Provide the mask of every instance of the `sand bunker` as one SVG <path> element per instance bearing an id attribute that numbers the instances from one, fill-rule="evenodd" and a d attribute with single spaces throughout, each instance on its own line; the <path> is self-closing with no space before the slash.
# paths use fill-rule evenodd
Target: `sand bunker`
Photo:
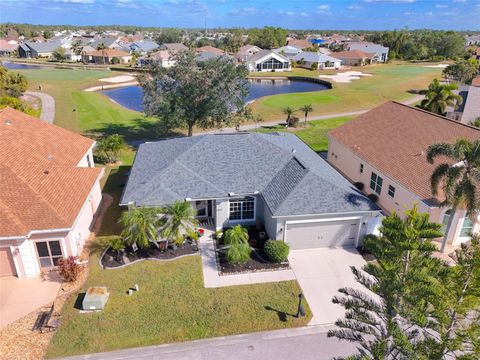
<path id="1" fill-rule="evenodd" d="M 426 65 L 423 67 L 430 68 L 445 68 L 449 65 L 447 64 L 438 64 L 436 65 Z"/>
<path id="2" fill-rule="evenodd" d="M 365 76 L 372 76 L 372 74 L 364 73 L 363 73 L 359 71 L 348 71 L 346 72 L 338 73 L 334 75 L 321 75 L 318 77 L 329 79 L 335 82 L 340 83 L 349 83 L 353 81 L 351 80 L 357 80 Z"/>
<path id="3" fill-rule="evenodd" d="M 120 75 L 118 76 L 111 77 L 107 78 L 103 78 L 99 81 L 111 83 L 116 83 L 129 82 L 135 80 L 135 77 L 131 75 Z"/>

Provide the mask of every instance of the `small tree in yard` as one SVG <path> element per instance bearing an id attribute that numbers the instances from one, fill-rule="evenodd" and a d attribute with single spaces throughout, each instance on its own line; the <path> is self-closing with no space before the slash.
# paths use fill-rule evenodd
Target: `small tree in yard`
<path id="1" fill-rule="evenodd" d="M 239 243 L 232 245 L 227 249 L 226 253 L 226 257 L 229 264 L 243 264 L 247 262 L 250 258 L 251 250 L 249 244 L 242 243 Z"/>
<path id="2" fill-rule="evenodd" d="M 63 278 L 67 282 L 74 282 L 78 277 L 81 271 L 81 266 L 77 263 L 78 257 L 76 256 L 70 256 L 67 258 L 63 258 L 58 261 L 58 267 L 59 273 Z"/>
<path id="3" fill-rule="evenodd" d="M 311 104 L 306 104 L 308 105 L 303 105 L 299 110 L 303 112 L 304 114 L 305 127 L 307 127 L 307 117 L 309 113 L 313 111 L 313 108 Z"/>
<path id="4" fill-rule="evenodd" d="M 124 139 L 120 135 L 116 134 L 112 134 L 98 141 L 95 150 L 95 154 L 98 159 L 103 162 L 109 163 L 113 163 L 119 160 L 121 152 L 126 146 Z"/>
<path id="5" fill-rule="evenodd" d="M 316 71 L 314 70 L 318 70 L 318 66 L 319 66 L 318 62 L 313 62 L 311 65 L 311 70 Z"/>
<path id="6" fill-rule="evenodd" d="M 188 136 L 193 136 L 193 127 L 208 128 L 219 127 L 230 124 L 236 113 L 241 112 L 245 106 L 245 98 L 248 93 L 249 84 L 246 78 L 248 71 L 245 66 L 237 66 L 232 60 L 222 57 L 200 62 L 196 60 L 196 54 L 192 51 L 183 51 L 175 55 L 176 65 L 168 68 L 152 65 L 147 74 L 139 77 L 140 83 L 144 91 L 143 102 L 146 115 L 159 118 L 164 129 L 183 128 L 188 129 Z"/>
<path id="7" fill-rule="evenodd" d="M 55 60 L 63 62 L 66 58 L 65 53 L 65 49 L 62 47 L 57 47 L 52 53 L 52 55 Z"/>
<path id="8" fill-rule="evenodd" d="M 456 108 L 463 103 L 463 99 L 461 96 L 454 93 L 454 90 L 458 89 L 458 86 L 455 84 L 441 84 L 437 79 L 433 79 L 427 90 L 420 91 L 420 94 L 425 94 L 425 99 L 421 101 L 419 107 L 425 110 L 441 115 L 445 115 L 447 107 L 450 106 Z"/>
<path id="9" fill-rule="evenodd" d="M 124 227 L 121 233 L 125 244 L 132 246 L 134 244 L 143 249 L 149 248 L 151 242 L 153 242 L 157 240 L 158 229 L 159 221 L 157 209 L 136 207 L 123 212 L 120 218 L 120 222 Z"/>
<path id="10" fill-rule="evenodd" d="M 183 245 L 186 236 L 189 236 L 196 240 L 195 228 L 197 225 L 197 221 L 195 218 L 195 211 L 189 202 L 183 201 L 177 201 L 167 206 L 163 210 L 163 214 L 160 220 L 160 225 L 161 227 L 160 234 L 167 242 L 168 247 L 168 242 L 172 242 L 178 245 Z"/>
<path id="11" fill-rule="evenodd" d="M 283 109 L 283 113 L 288 116 L 286 120 L 287 126 L 290 126 L 290 122 L 291 118 L 295 111 L 294 109 L 290 107 L 287 107 Z"/>
<path id="12" fill-rule="evenodd" d="M 248 244 L 249 237 L 248 232 L 248 230 L 240 225 L 237 225 L 227 230 L 226 231 L 224 235 L 224 243 L 227 245 Z"/>

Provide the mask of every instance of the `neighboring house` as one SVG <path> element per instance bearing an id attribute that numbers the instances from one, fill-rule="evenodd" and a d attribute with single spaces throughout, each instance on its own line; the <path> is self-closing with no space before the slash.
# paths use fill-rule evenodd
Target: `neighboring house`
<path id="1" fill-rule="evenodd" d="M 164 50 L 169 50 L 175 52 L 184 51 L 188 50 L 188 47 L 181 43 L 164 43 L 159 46 L 159 49 Z"/>
<path id="2" fill-rule="evenodd" d="M 272 50 L 274 51 L 285 56 L 289 58 L 294 56 L 302 52 L 303 50 L 300 48 L 295 46 L 288 45 Z"/>
<path id="3" fill-rule="evenodd" d="M 132 43 L 128 46 L 130 50 L 131 53 L 135 52 L 140 54 L 141 55 L 145 55 L 150 52 L 159 48 L 159 45 L 153 41 L 145 40 L 146 41 L 141 41 Z"/>
<path id="4" fill-rule="evenodd" d="M 235 56 L 237 60 L 241 63 L 245 63 L 249 57 L 255 54 L 261 50 L 263 49 L 253 45 L 243 45 L 236 54 Z"/>
<path id="5" fill-rule="evenodd" d="M 297 48 L 304 50 L 303 49 L 312 47 L 313 45 L 311 41 L 304 39 L 292 39 L 294 38 L 288 39 L 287 44 L 287 45 L 296 47 Z"/>
<path id="6" fill-rule="evenodd" d="M 103 169 L 94 167 L 92 151 L 95 141 L 7 107 L 0 111 L 0 152 L 9 156 L 3 156 L 0 165 L 0 276 L 32 277 L 55 266 L 60 258 L 79 255 L 90 234 L 90 229 L 96 212 L 102 197 L 99 181 L 103 174 Z"/>
<path id="7" fill-rule="evenodd" d="M 202 52 L 197 53 L 197 55 L 195 57 L 196 60 L 200 62 L 219 58 L 232 59 L 232 56 L 228 54 L 224 53 L 223 54 L 219 54 L 215 52 L 202 51 Z"/>
<path id="8" fill-rule="evenodd" d="M 279 72 L 287 71 L 291 71 L 291 61 L 285 56 L 275 52 L 271 50 L 261 50 L 249 58 L 246 63 L 247 69 L 250 71 L 260 72 L 281 71 Z"/>
<path id="9" fill-rule="evenodd" d="M 90 46 L 96 49 L 100 46 L 103 47 L 113 49 L 123 49 L 123 47 L 119 42 L 117 37 L 101 37 L 103 38 L 98 38 L 88 44 Z"/>
<path id="10" fill-rule="evenodd" d="M 380 209 L 357 190 L 324 160 L 293 134 L 281 133 L 266 134 L 247 133 L 213 134 L 173 139 L 143 144 L 139 147 L 120 205 L 132 207 L 136 206 L 159 207 L 177 201 L 189 201 L 196 210 L 197 217 L 214 224 L 215 230 L 237 225 L 264 225 L 269 238 L 288 242 L 292 249 L 345 246 L 357 246 L 361 243 L 363 235 L 377 223 L 380 216 Z"/>
<path id="11" fill-rule="evenodd" d="M 329 137 L 328 161 L 351 181 L 364 184 L 364 192 L 378 195 L 378 204 L 389 213 L 395 211 L 403 216 L 405 210 L 411 208 L 416 203 L 420 212 L 429 213 L 431 222 L 447 224 L 450 213 L 449 208 L 439 206 L 443 198 L 432 196 L 430 177 L 441 160 L 431 165 L 426 158 L 427 149 L 431 144 L 442 142 L 452 143 L 461 138 L 474 140 L 480 138 L 480 129 L 472 127 L 438 115 L 416 108 L 390 101 L 362 115 L 331 131 Z M 469 233 L 479 230 L 479 223 L 474 224 L 466 215 L 465 211 L 460 210 L 456 212 L 448 238 L 448 245 L 457 245 L 469 239 Z"/>
<path id="12" fill-rule="evenodd" d="M 354 50 L 350 51 L 344 51 L 331 53 L 334 57 L 340 59 L 342 65 L 351 66 L 363 66 L 371 63 L 373 58 L 376 55 L 373 53 L 369 53 L 358 50 Z"/>
<path id="13" fill-rule="evenodd" d="M 141 57 L 137 59 L 137 66 L 145 66 L 153 64 L 156 64 L 167 68 L 175 65 L 174 54 L 169 50 L 160 50 L 147 55 Z"/>
<path id="14" fill-rule="evenodd" d="M 304 51 L 290 58 L 291 60 L 296 61 L 298 67 L 304 67 L 310 69 L 316 65 L 316 69 L 339 69 L 341 65 L 341 60 L 328 55 L 323 54 L 318 52 L 312 52 Z"/>
<path id="15" fill-rule="evenodd" d="M 82 57 L 81 53 L 78 53 L 78 54 L 73 51 L 73 49 L 66 49 L 65 52 L 65 58 L 67 61 L 71 61 L 78 62 L 82 61 Z"/>
<path id="16" fill-rule="evenodd" d="M 113 63 L 115 58 L 119 60 L 119 63 L 125 64 L 130 62 L 132 58 L 132 55 L 124 51 L 116 49 L 107 48 L 105 49 L 97 50 L 86 52 L 82 52 L 82 61 L 87 62 L 92 62 L 98 64 L 109 64 Z"/>
<path id="17" fill-rule="evenodd" d="M 212 46 L 204 46 L 196 49 L 194 50 L 198 53 L 205 52 L 207 52 L 219 55 L 224 55 L 225 53 L 225 51 L 214 47 Z"/>
<path id="18" fill-rule="evenodd" d="M 51 40 L 44 42 L 27 42 L 20 44 L 19 49 L 19 57 L 24 58 L 50 58 L 55 50 L 62 46 L 62 42 L 59 40 Z"/>
<path id="19" fill-rule="evenodd" d="M 389 48 L 381 45 L 369 42 L 349 42 L 347 46 L 349 51 L 355 50 L 359 50 L 363 52 L 369 53 L 373 53 L 375 54 L 372 59 L 373 62 L 380 62 L 385 63 L 388 59 Z"/>
<path id="20" fill-rule="evenodd" d="M 8 41 L 4 39 L 0 39 L 0 56 L 10 56 L 18 49 L 19 45 L 14 43 L 13 44 Z"/>
<path id="21" fill-rule="evenodd" d="M 465 46 L 480 45 L 480 35 L 466 35 L 465 38 Z"/>
<path id="22" fill-rule="evenodd" d="M 451 119 L 461 122 L 465 124 L 471 124 L 478 118 L 480 118 L 480 76 L 478 76 L 473 80 L 471 85 L 462 85 L 456 93 L 461 96 L 463 100 L 459 107 L 455 109 L 448 107 L 447 110 L 446 116 Z"/>

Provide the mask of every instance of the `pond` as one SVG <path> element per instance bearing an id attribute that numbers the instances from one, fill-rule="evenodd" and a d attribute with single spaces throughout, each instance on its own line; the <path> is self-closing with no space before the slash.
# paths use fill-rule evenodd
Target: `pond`
<path id="1" fill-rule="evenodd" d="M 299 80 L 277 79 L 273 80 L 269 79 L 250 79 L 250 91 L 246 98 L 247 103 L 264 96 L 274 95 L 288 93 L 293 93 L 317 91 L 328 90 L 328 86 L 323 84 L 310 81 Z M 102 91 L 102 93 L 121 105 L 127 108 L 138 111 L 143 111 L 142 99 L 143 93 L 142 88 L 138 86 L 130 86 L 126 87 L 118 88 Z"/>
<path id="2" fill-rule="evenodd" d="M 50 67 L 40 65 L 30 64 L 11 62 L 2 62 L 2 65 L 8 69 L 13 70 L 32 70 L 49 69 Z"/>

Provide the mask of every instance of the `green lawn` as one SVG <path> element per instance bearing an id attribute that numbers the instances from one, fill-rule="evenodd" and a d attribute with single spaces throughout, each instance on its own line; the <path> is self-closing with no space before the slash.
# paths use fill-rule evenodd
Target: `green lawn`
<path id="1" fill-rule="evenodd" d="M 24 70 L 18 71 L 27 77 L 30 90 L 37 91 L 39 84 L 43 91 L 53 96 L 56 103 L 56 115 L 55 124 L 76 132 L 91 134 L 108 134 L 117 133 L 123 135 L 128 139 L 141 138 L 149 138 L 156 135 L 153 131 L 155 121 L 148 119 L 139 112 L 129 110 L 113 102 L 105 95 L 94 92 L 84 92 L 83 89 L 93 86 L 102 84 L 98 79 L 120 75 L 109 70 L 51 69 L 42 69 L 40 70 Z"/>
<path id="2" fill-rule="evenodd" d="M 312 104 L 314 110 L 311 115 L 319 115 L 346 112 L 366 109 L 374 107 L 388 100 L 404 101 L 413 96 L 409 91 L 426 88 L 433 78 L 441 76 L 442 69 L 424 67 L 425 64 L 391 63 L 393 64 L 379 65 L 350 69 L 372 74 L 373 76 L 355 80 L 350 83 L 333 83 L 333 89 L 324 91 L 293 94 L 284 94 L 266 97 L 255 102 L 251 105 L 254 111 L 267 121 L 280 119 L 284 117 L 282 109 L 288 106 L 296 109 L 305 104 Z M 250 75 L 257 76 L 303 76 L 316 77 L 320 74 L 327 74 L 336 73 L 336 71 L 312 71 L 304 69 L 295 69 L 290 73 L 256 73 Z"/>
<path id="3" fill-rule="evenodd" d="M 309 121 L 307 124 L 307 128 L 304 128 L 303 122 L 300 124 L 298 129 L 287 129 L 283 126 L 277 126 L 266 128 L 262 128 L 258 129 L 258 132 L 268 133 L 277 131 L 294 133 L 296 135 L 315 151 L 318 152 L 328 151 L 328 140 L 327 133 L 331 130 L 345 123 L 354 118 L 355 117 L 339 117 L 322 120 Z"/>

